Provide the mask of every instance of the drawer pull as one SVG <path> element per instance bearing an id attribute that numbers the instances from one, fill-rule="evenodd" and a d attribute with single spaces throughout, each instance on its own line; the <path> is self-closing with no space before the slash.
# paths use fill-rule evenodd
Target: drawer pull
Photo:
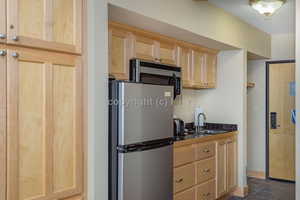
<path id="1" fill-rule="evenodd" d="M 183 178 L 179 178 L 181 179 L 176 180 L 176 183 L 181 183 L 183 180 Z"/>
<path id="2" fill-rule="evenodd" d="M 203 196 L 207 197 L 211 195 L 211 193 L 205 193 L 207 194 L 203 194 Z"/>
<path id="3" fill-rule="evenodd" d="M 210 172 L 210 169 L 205 169 L 202 171 L 206 173 Z"/>
<path id="4" fill-rule="evenodd" d="M 209 153 L 211 151 L 208 149 L 204 149 L 203 152 L 205 153 Z"/>

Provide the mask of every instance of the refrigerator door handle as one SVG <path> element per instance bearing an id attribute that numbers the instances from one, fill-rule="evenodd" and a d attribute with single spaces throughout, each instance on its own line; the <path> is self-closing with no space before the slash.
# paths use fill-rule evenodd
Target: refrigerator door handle
<path id="1" fill-rule="evenodd" d="M 132 152 L 145 151 L 153 149 L 155 149 L 171 145 L 174 143 L 173 139 L 168 139 L 160 141 L 146 143 L 142 143 L 130 145 L 118 146 L 117 149 L 119 153 L 128 153 Z"/>

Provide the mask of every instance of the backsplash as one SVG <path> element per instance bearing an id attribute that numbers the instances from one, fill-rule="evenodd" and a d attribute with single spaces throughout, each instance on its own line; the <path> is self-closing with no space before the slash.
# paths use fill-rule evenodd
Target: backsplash
<path id="1" fill-rule="evenodd" d="M 194 120 L 194 114 L 195 108 L 201 106 L 200 104 L 199 91 L 190 89 L 183 89 L 181 95 L 177 97 L 174 103 L 174 115 L 179 118 L 180 118 L 186 122 L 193 122 Z"/>

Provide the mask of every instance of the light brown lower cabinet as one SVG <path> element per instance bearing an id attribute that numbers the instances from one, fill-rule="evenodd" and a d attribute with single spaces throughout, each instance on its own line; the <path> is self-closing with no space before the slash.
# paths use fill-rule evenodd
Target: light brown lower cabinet
<path id="1" fill-rule="evenodd" d="M 174 200 L 196 200 L 196 189 L 194 188 L 187 190 L 183 192 L 179 193 L 174 196 Z"/>
<path id="2" fill-rule="evenodd" d="M 1 50 L 6 52 L 5 58 L 6 62 L 0 62 L 0 69 L 7 72 L 6 83 L 7 87 L 7 102 L 6 106 L 7 110 L 6 132 L 1 131 L 1 138 L 5 137 L 7 142 L 5 160 L 2 159 L 6 165 L 5 182 L 7 186 L 6 191 L 6 200 L 81 200 L 83 196 L 84 154 L 83 155 L 84 142 L 82 117 L 83 113 L 82 100 L 82 70 L 81 57 L 77 56 L 42 51 L 22 48 L 3 47 Z"/>
<path id="3" fill-rule="evenodd" d="M 225 140 L 218 141 L 217 144 L 217 188 L 216 197 L 219 198 L 231 192 L 236 188 L 237 184 L 237 142 L 235 137 L 232 137 Z"/>
<path id="4" fill-rule="evenodd" d="M 215 180 L 210 180 L 212 181 L 209 181 L 198 186 L 197 187 L 196 200 L 214 200 L 215 198 Z"/>
<path id="5" fill-rule="evenodd" d="M 209 141 L 201 142 L 201 139 L 192 139 L 185 144 L 184 141 L 175 142 L 174 153 L 174 200 L 212 200 L 221 198 L 226 195 L 228 195 L 236 188 L 237 180 L 237 151 L 236 132 L 220 138 L 218 137 Z"/>

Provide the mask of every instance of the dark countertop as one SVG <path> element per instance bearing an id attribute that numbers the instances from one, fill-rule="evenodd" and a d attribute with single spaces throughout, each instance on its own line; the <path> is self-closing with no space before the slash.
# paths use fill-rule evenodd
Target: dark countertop
<path id="1" fill-rule="evenodd" d="M 233 124 L 226 124 L 210 123 L 206 123 L 204 127 L 204 131 L 207 130 L 213 131 L 213 133 L 196 133 L 194 128 L 194 124 L 192 123 L 187 123 L 186 126 L 186 130 L 185 136 L 180 136 L 174 137 L 174 141 L 177 142 L 185 140 L 195 139 L 208 138 L 206 137 L 218 136 L 230 133 L 235 132 L 238 130 L 237 127 L 237 125 Z"/>

